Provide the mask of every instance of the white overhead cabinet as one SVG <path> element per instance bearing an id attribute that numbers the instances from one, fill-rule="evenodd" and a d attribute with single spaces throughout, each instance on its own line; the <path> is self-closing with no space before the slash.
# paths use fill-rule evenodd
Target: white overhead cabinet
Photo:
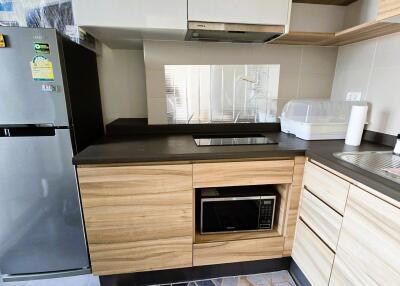
<path id="1" fill-rule="evenodd" d="M 143 39 L 156 39 L 183 40 L 187 29 L 187 0 L 115 0 L 111 1 L 107 0 L 73 0 L 73 8 L 76 25 L 80 26 L 100 40 L 112 47 L 119 48 L 130 48 L 140 46 Z"/>
<path id="2" fill-rule="evenodd" d="M 288 23 L 291 0 L 225 0 L 188 0 L 188 21 L 194 21 L 226 23 L 254 24 L 263 25 L 287 25 Z"/>

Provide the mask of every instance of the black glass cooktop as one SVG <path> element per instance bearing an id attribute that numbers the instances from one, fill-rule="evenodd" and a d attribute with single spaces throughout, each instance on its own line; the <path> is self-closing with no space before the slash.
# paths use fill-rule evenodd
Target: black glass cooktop
<path id="1" fill-rule="evenodd" d="M 261 134 L 236 134 L 234 135 L 205 135 L 193 136 L 195 142 L 197 146 L 222 146 L 243 145 L 261 145 L 276 144 L 278 143 Z"/>

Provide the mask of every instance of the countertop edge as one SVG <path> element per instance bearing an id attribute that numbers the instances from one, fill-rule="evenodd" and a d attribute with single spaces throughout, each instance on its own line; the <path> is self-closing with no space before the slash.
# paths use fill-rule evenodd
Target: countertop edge
<path id="1" fill-rule="evenodd" d="M 275 151 L 253 151 L 251 152 L 217 153 L 214 152 L 209 154 L 174 154 L 170 156 L 160 157 L 137 157 L 139 156 L 128 158 L 102 158 L 98 160 L 96 159 L 78 159 L 73 158 L 72 163 L 75 165 L 84 167 L 86 165 L 116 164 L 128 164 L 164 162 L 198 161 L 221 160 L 227 160 L 267 158 L 270 157 L 272 158 L 277 157 L 285 157 L 304 156 L 307 150 L 277 150 Z"/>
<path id="2" fill-rule="evenodd" d="M 387 179 L 379 177 L 379 176 L 355 166 L 345 162 L 338 159 L 332 160 L 312 151 L 308 150 L 307 149 L 306 154 L 307 157 L 348 177 L 349 177 L 358 182 L 379 192 L 380 193 L 393 199 L 400 202 L 400 191 L 396 191 L 395 187 L 395 183 Z"/>

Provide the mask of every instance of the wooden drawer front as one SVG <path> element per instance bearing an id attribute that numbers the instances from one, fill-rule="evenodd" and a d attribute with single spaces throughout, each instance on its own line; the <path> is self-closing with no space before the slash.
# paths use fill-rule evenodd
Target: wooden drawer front
<path id="1" fill-rule="evenodd" d="M 292 257 L 303 272 L 312 285 L 316 285 L 321 286 L 328 285 L 334 258 L 334 253 L 310 230 L 300 219 L 297 225 L 295 239 L 292 252 Z"/>
<path id="2" fill-rule="evenodd" d="M 336 286 L 349 285 L 399 285 L 400 277 L 400 209 L 352 185 L 349 195 L 344 218 L 331 278 L 330 285 Z"/>
<path id="3" fill-rule="evenodd" d="M 192 266 L 192 220 L 193 212 L 192 169 L 192 165 L 163 165 L 158 166 L 99 167 L 95 168 L 78 168 L 81 195 L 89 248 L 93 271 L 96 275 L 103 275 L 132 272 Z"/>
<path id="4" fill-rule="evenodd" d="M 235 162 L 211 163 L 199 163 L 193 165 L 193 185 L 195 188 L 204 187 L 232 186 L 243 185 L 281 184 L 292 183 L 294 162 L 293 160 L 278 160 L 274 161 L 257 161 Z"/>
<path id="5" fill-rule="evenodd" d="M 303 190 L 302 200 L 300 212 L 300 216 L 315 233 L 333 250 L 336 250 L 337 243 L 339 236 L 342 220 L 342 216 L 336 212 L 308 191 L 307 190 Z"/>
<path id="6" fill-rule="evenodd" d="M 282 257 L 284 238 L 282 237 L 273 237 L 267 238 L 219 242 L 194 244 L 193 249 L 193 265 L 195 266 L 216 264 L 247 261 L 258 260 Z"/>
<path id="7" fill-rule="evenodd" d="M 350 185 L 350 183 L 313 164 L 314 163 L 307 162 L 303 182 L 305 188 L 318 197 L 323 201 L 334 209 L 341 214 L 343 214 Z"/>

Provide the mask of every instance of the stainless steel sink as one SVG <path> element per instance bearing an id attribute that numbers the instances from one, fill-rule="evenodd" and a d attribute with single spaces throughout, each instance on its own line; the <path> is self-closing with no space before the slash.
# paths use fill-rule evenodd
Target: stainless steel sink
<path id="1" fill-rule="evenodd" d="M 400 176 L 390 173 L 384 170 L 390 168 L 400 168 L 400 156 L 395 155 L 390 151 L 379 151 L 381 152 L 373 151 L 367 151 L 363 152 L 348 152 L 334 153 L 333 155 L 338 158 L 344 161 L 354 165 L 368 171 L 378 175 L 386 178 L 400 184 Z"/>

